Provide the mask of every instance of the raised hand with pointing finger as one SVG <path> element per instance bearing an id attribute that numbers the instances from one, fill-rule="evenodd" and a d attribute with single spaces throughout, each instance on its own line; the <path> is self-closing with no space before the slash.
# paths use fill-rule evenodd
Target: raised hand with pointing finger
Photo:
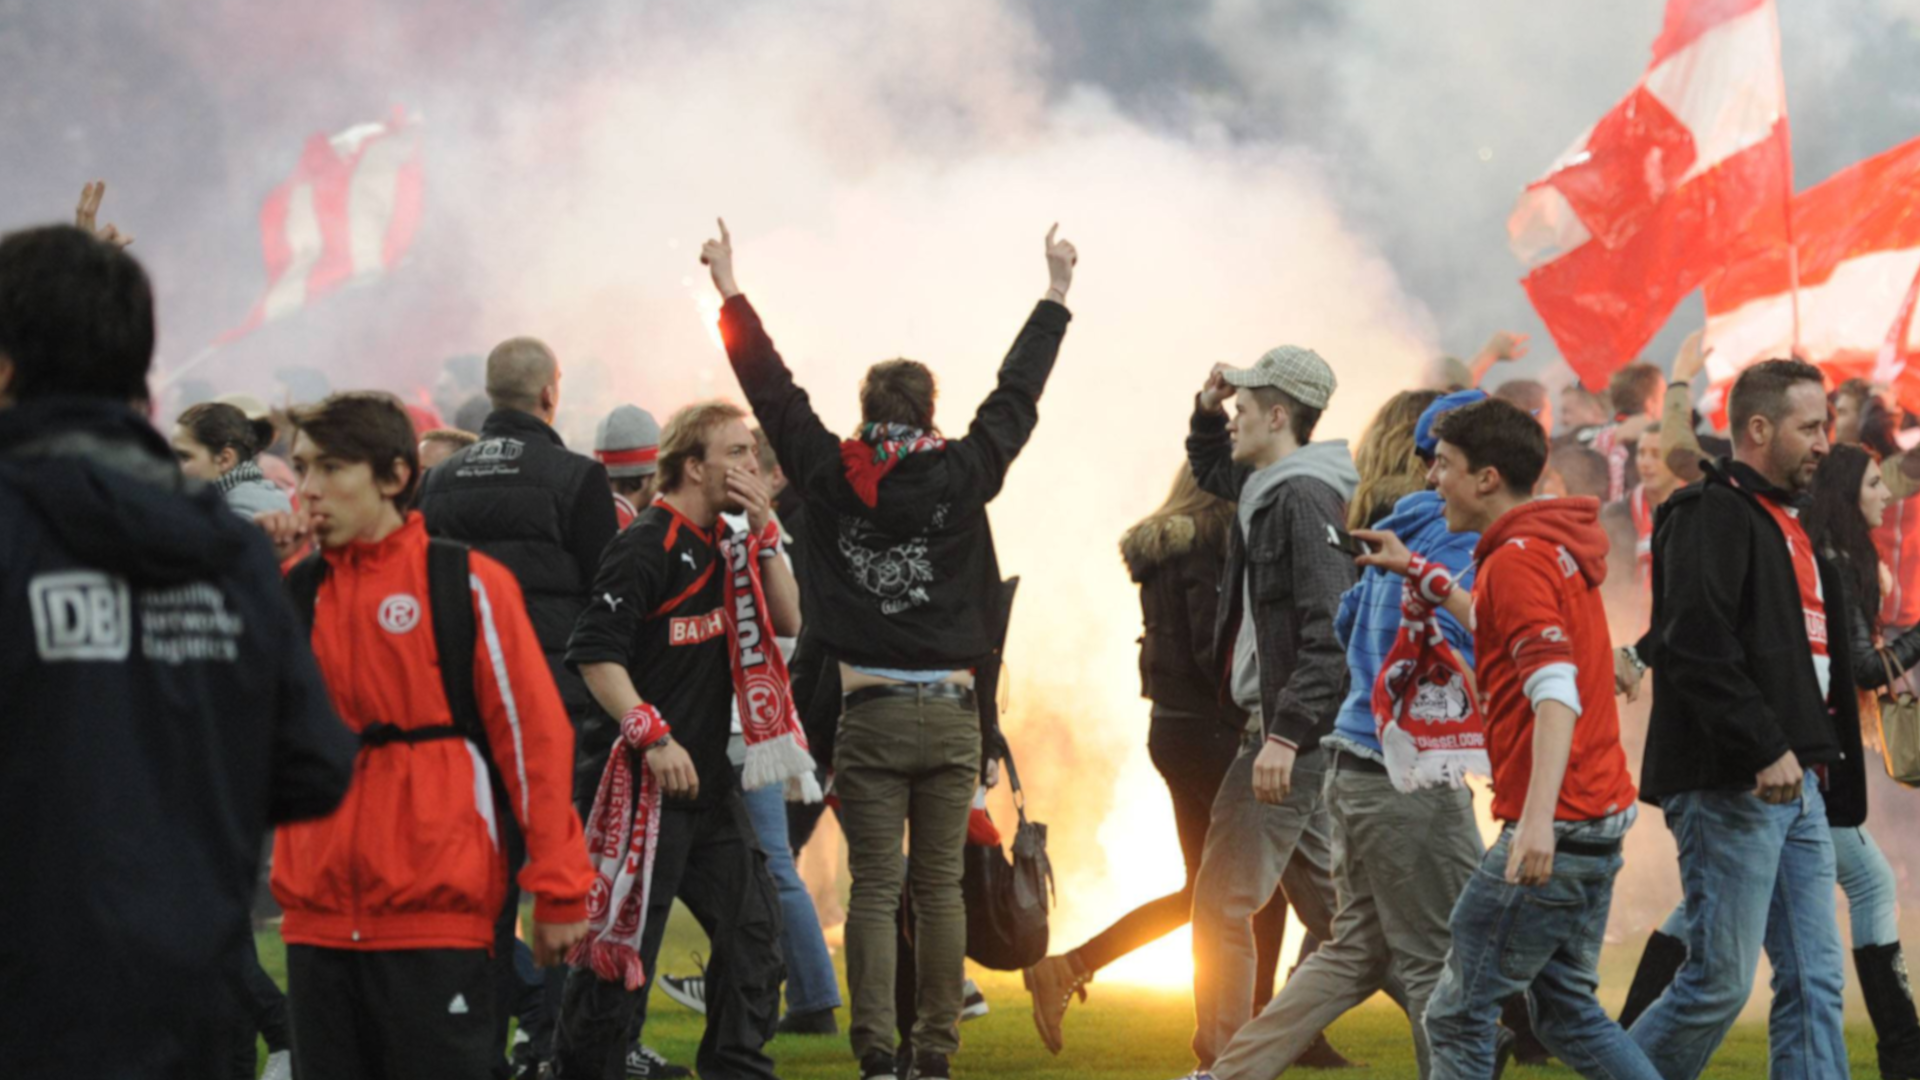
<path id="1" fill-rule="evenodd" d="M 1070 286 L 1077 259 L 1077 251 L 1072 243 L 1063 239 L 1056 239 L 1058 228 L 1057 222 L 1050 228 L 1045 241 L 1046 258 L 1050 277 L 1050 285 L 1045 299 L 1063 304 Z"/>
<path id="2" fill-rule="evenodd" d="M 724 219 L 717 219 L 719 239 L 706 241 L 702 246 L 700 262 L 709 268 L 713 282 L 724 299 L 730 299 L 742 293 L 733 276 L 731 238 Z"/>

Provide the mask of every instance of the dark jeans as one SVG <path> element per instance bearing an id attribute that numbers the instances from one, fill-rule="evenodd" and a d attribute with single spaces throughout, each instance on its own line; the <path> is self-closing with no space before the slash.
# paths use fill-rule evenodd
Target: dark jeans
<path id="1" fill-rule="evenodd" d="M 356 951 L 290 944 L 287 951 L 294 1057 L 300 1075 L 311 1080 L 381 1080 L 404 1077 L 412 1080 L 468 1080 L 487 1075 L 503 1049 L 493 1038 L 491 966 L 485 949 L 439 949 Z"/>
<path id="2" fill-rule="evenodd" d="M 651 981 L 659 975 L 658 955 L 675 898 L 684 903 L 710 938 L 711 954 L 706 971 L 707 1026 L 695 1062 L 702 1080 L 774 1079 L 773 1063 L 763 1051 L 778 1020 L 780 987 L 784 976 L 778 896 L 737 789 L 715 795 L 710 805 L 663 804 L 641 951 L 642 966 L 649 981 L 631 993 L 619 982 L 599 979 L 590 968 L 573 969 L 567 976 L 556 1042 L 557 1075 L 568 1080 L 624 1080 L 626 1052 L 644 1026 Z"/>
<path id="3" fill-rule="evenodd" d="M 1154 706 L 1148 742 L 1151 759 L 1168 786 L 1185 867 L 1185 878 L 1181 890 L 1142 904 L 1072 952 L 1073 957 L 1088 975 L 1188 923 L 1191 917 L 1193 886 L 1198 872 L 1216 794 L 1241 745 L 1241 732 L 1210 717 L 1188 715 Z M 1271 999 L 1285 932 L 1287 904 L 1284 893 L 1278 892 L 1254 919 L 1257 955 L 1256 1009 Z"/>

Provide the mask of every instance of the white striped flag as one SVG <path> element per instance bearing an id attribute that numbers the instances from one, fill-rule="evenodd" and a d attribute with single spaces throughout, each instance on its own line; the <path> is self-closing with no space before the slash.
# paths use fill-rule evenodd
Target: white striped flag
<path id="1" fill-rule="evenodd" d="M 1787 112 L 1779 61 L 1779 33 L 1773 0 L 1668 0 L 1663 31 L 1654 44 L 1651 65 L 1635 88 L 1522 193 L 1508 222 L 1511 247 L 1529 269 L 1522 284 L 1567 361 L 1588 387 L 1598 389 L 1615 369 L 1634 361 L 1680 300 L 1721 266 L 1731 246 L 1758 221 L 1783 219 L 1792 189 Z"/>
<path id="2" fill-rule="evenodd" d="M 1706 285 L 1706 342 L 1712 349 L 1706 371 L 1714 392 L 1708 403 L 1716 407 L 1725 388 L 1749 363 L 1788 355 L 1794 349 L 1794 261 L 1797 265 L 1800 356 L 1828 369 L 1834 383 L 1859 375 L 1894 387 L 1904 408 L 1920 413 L 1920 340 L 1911 319 L 1915 290 L 1920 287 L 1920 138 L 1854 165 L 1794 198 L 1791 244 L 1778 228 L 1756 230 L 1727 269 Z"/>
<path id="3" fill-rule="evenodd" d="M 392 120 L 358 125 L 332 136 L 320 132 L 310 136 L 291 176 L 272 190 L 260 211 L 261 238 L 269 286 L 245 321 L 216 340 L 216 345 L 228 343 L 271 321 L 293 313 L 345 284 L 378 276 L 393 268 L 407 252 L 420 222 L 423 189 L 418 127 L 397 111 Z"/>

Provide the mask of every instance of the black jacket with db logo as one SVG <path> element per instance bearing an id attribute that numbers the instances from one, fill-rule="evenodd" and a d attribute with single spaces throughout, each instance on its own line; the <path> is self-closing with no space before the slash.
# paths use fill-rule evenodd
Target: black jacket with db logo
<path id="1" fill-rule="evenodd" d="M 336 715 L 265 538 L 211 487 L 184 481 L 163 439 L 136 413 L 107 401 L 35 400 L 0 411 L 0 720 L 7 737 L 0 768 L 0 906 L 14 925 L 0 946 L 0 1055 L 18 1075 L 173 1075 L 172 1055 L 208 1035 L 238 978 L 263 840 L 270 825 L 326 815 L 339 803 L 351 779 L 356 742 Z"/>

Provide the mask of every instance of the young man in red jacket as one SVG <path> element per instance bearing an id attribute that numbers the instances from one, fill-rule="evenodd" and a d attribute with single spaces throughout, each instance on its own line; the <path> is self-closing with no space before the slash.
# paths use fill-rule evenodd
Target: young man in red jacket
<path id="1" fill-rule="evenodd" d="M 1480 531 L 1475 586 L 1457 589 L 1447 568 L 1410 552 L 1391 532 L 1355 532 L 1376 549 L 1357 561 L 1409 576 L 1410 587 L 1472 629 L 1493 777 L 1493 814 L 1505 827 L 1459 898 L 1451 920 L 1452 948 L 1425 1014 L 1434 1080 L 1475 1080 L 1494 1075 L 1501 1000 L 1525 991 L 1541 1042 L 1583 1076 L 1627 1080 L 1660 1080 L 1646 1056 L 1596 1001 L 1597 964 L 1624 834 L 1634 821 L 1636 792 L 1619 739 L 1609 633 L 1598 589 L 1605 577 L 1608 541 L 1598 525 L 1598 502 L 1588 498 L 1532 499 L 1549 448 L 1537 421 L 1513 405 L 1496 398 L 1449 412 L 1434 427 L 1439 441 L 1429 479 L 1443 498 L 1450 531 Z"/>
<path id="2" fill-rule="evenodd" d="M 382 394 L 340 394 L 296 414 L 293 459 L 306 521 L 276 525 L 311 528 L 324 561 L 313 606 L 312 646 L 337 709 L 362 741 L 353 786 L 334 815 L 279 829 L 271 886 L 283 910 L 296 1064 L 309 1077 L 473 1078 L 489 1075 L 505 1052 L 493 1039 L 489 953 L 508 882 L 498 823 L 503 813 L 519 821 L 528 851 L 518 884 L 535 897 L 534 954 L 542 967 L 555 963 L 585 932 L 586 898 L 593 876 L 571 795 L 573 734 L 513 575 L 479 552 L 467 553 L 474 633 L 473 693 L 486 745 L 464 738 L 441 678 L 429 584 L 429 539 L 419 513 L 406 513 L 419 472 L 411 421 L 397 403 Z"/>

